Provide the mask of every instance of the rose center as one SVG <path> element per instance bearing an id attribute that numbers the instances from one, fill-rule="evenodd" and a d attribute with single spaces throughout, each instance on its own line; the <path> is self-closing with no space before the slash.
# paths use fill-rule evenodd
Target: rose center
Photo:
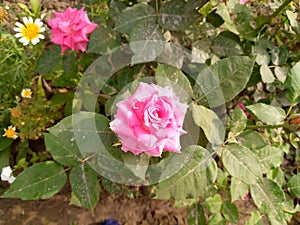
<path id="1" fill-rule="evenodd" d="M 27 23 L 27 25 L 26 23 L 24 27 L 23 25 L 21 32 L 24 37 L 31 40 L 37 38 L 39 34 L 40 30 L 40 28 L 37 24 Z"/>

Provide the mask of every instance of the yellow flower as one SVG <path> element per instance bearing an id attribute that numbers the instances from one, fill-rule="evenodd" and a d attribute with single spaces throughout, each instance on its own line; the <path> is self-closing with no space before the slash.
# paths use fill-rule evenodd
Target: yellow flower
<path id="1" fill-rule="evenodd" d="M 40 33 L 45 31 L 45 28 L 42 21 L 39 19 L 35 19 L 35 21 L 34 22 L 32 17 L 23 17 L 23 20 L 24 24 L 20 23 L 21 22 L 16 22 L 14 29 L 14 31 L 18 32 L 18 33 L 14 35 L 18 38 L 20 38 L 19 41 L 24 45 L 28 45 L 30 41 L 33 45 L 34 45 L 38 43 L 40 40 L 46 38 Z"/>
<path id="2" fill-rule="evenodd" d="M 24 98 L 31 98 L 32 93 L 31 89 L 27 88 L 23 89 L 21 92 L 21 96 Z"/>
<path id="3" fill-rule="evenodd" d="M 15 133 L 16 129 L 16 128 L 12 126 L 9 126 L 8 129 L 5 129 L 4 127 L 4 131 L 5 133 L 3 135 L 4 137 L 16 139 L 18 138 L 16 131 Z"/>
<path id="4" fill-rule="evenodd" d="M 8 14 L 6 10 L 4 8 L 0 7 L 0 24 L 3 24 L 4 22 L 7 18 Z"/>

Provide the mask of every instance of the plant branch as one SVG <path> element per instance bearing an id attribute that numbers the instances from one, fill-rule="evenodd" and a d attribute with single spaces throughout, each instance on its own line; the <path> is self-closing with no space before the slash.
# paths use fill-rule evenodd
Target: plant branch
<path id="1" fill-rule="evenodd" d="M 273 129 L 285 127 L 288 125 L 286 124 L 280 124 L 276 125 L 250 125 L 245 128 L 248 129 L 269 129 L 267 128 Z"/>
<path id="2" fill-rule="evenodd" d="M 261 29 L 272 21 L 272 19 L 279 15 L 284 8 L 290 4 L 293 0 L 286 0 L 283 4 L 272 13 L 272 15 L 267 18 L 266 21 L 256 28 L 256 31 L 259 32 L 261 31 Z"/>

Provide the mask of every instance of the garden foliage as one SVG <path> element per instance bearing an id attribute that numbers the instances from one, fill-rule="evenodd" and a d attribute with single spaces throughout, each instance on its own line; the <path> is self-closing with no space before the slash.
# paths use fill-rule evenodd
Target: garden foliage
<path id="1" fill-rule="evenodd" d="M 287 0 L 241 2 L 237 0 L 222 1 L 214 0 L 177 0 L 161 1 L 147 0 L 127 1 L 83 0 L 81 5 L 71 6 L 78 9 L 87 10 L 90 20 L 98 26 L 89 36 L 87 47 L 69 47 L 64 43 L 62 52 L 61 46 L 49 43 L 51 32 L 36 45 L 23 46 L 3 23 L 1 27 L 0 110 L 0 126 L 3 130 L 11 125 L 16 128 L 19 139 L 15 140 L 7 137 L 0 137 L 0 168 L 10 165 L 14 168 L 15 179 L 0 198 L 18 198 L 29 200 L 50 198 L 61 190 L 68 180 L 72 189 L 72 203 L 93 210 L 99 199 L 100 191 L 104 189 L 112 193 L 131 192 L 130 187 L 146 185 L 154 198 L 175 199 L 178 206 L 189 204 L 189 224 L 238 224 L 239 214 L 235 202 L 252 200 L 258 209 L 252 212 L 245 224 L 262 224 L 265 219 L 272 225 L 283 225 L 299 218 L 300 178 L 299 171 L 300 127 L 300 52 L 299 45 L 300 31 L 298 2 Z M 179 98 L 180 103 L 189 104 L 182 127 L 187 133 L 180 136 L 181 153 L 165 152 L 158 158 L 150 154 L 134 154 L 122 151 L 122 143 L 109 125 L 118 111 L 116 103 L 133 96 L 140 82 L 153 83 L 162 87 L 168 87 Z M 40 17 L 37 1 L 31 1 L 32 11 L 24 5 L 18 6 L 24 9 L 23 15 Z M 47 149 L 43 152 L 36 152 L 29 148 L 28 141 L 43 140 Z M 20 97 L 21 90 L 29 87 L 33 90 L 33 96 L 27 99 Z M 17 145 L 17 151 L 12 150 L 11 145 Z"/>

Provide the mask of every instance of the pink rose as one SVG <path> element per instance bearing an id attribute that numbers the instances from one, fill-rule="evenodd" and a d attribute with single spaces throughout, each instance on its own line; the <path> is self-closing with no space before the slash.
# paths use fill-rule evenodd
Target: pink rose
<path id="1" fill-rule="evenodd" d="M 65 12 L 61 13 L 55 12 L 55 18 L 48 21 L 49 26 L 51 27 L 52 37 L 51 41 L 56 44 L 60 45 L 62 49 L 62 55 L 68 49 L 86 51 L 87 46 L 89 41 L 87 35 L 95 30 L 98 25 L 91 22 L 89 19 L 86 11 L 84 11 L 84 7 L 79 10 L 75 8 L 68 7 Z"/>
<path id="2" fill-rule="evenodd" d="M 244 4 L 248 2 L 250 0 L 240 0 L 240 4 Z"/>
<path id="3" fill-rule="evenodd" d="M 161 156 L 163 150 L 171 152 L 180 153 L 180 136 L 186 133 L 182 127 L 184 119 L 188 106 L 179 102 L 179 98 L 167 87 L 161 87 L 154 84 L 149 84 L 141 82 L 133 95 L 128 98 L 117 103 L 117 112 L 113 120 L 110 124 L 111 129 L 118 135 L 122 143 L 122 150 L 126 152 L 130 151 L 135 154 L 145 153 L 154 156 Z"/>

